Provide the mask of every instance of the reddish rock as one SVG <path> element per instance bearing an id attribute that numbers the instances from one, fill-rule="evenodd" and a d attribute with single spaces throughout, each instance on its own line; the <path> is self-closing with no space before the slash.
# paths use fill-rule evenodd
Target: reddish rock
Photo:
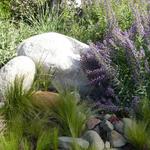
<path id="1" fill-rule="evenodd" d="M 107 120 L 109 121 L 113 124 L 114 124 L 119 121 L 119 118 L 114 115 L 113 115 Z"/>
<path id="2" fill-rule="evenodd" d="M 90 118 L 87 122 L 87 127 L 89 130 L 95 128 L 101 121 L 102 120 L 92 117 L 94 118 Z"/>
<path id="3" fill-rule="evenodd" d="M 32 101 L 33 105 L 34 105 L 41 108 L 49 108 L 57 104 L 58 99 L 59 95 L 56 93 L 44 91 L 39 91 L 35 92 L 32 96 Z"/>

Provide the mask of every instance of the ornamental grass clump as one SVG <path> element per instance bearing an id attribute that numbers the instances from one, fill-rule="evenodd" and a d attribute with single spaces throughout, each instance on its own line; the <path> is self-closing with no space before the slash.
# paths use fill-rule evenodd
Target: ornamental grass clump
<path id="1" fill-rule="evenodd" d="M 60 92 L 57 105 L 54 104 L 52 108 L 46 109 L 40 109 L 32 104 L 32 96 L 39 86 L 40 85 L 45 85 L 45 78 L 41 78 L 40 84 L 37 80 L 40 78 L 35 78 L 33 85 L 29 91 L 23 91 L 23 78 L 16 77 L 14 83 L 10 86 L 6 92 L 5 99 L 6 99 L 5 104 L 0 110 L 2 115 L 3 115 L 5 120 L 6 120 L 5 127 L 1 127 L 2 131 L 1 130 L 0 147 L 9 149 L 13 144 L 15 149 L 19 149 L 20 146 L 24 149 L 28 148 L 27 149 L 31 148 L 39 150 L 51 148 L 57 150 L 58 144 L 58 135 L 66 136 L 77 137 L 81 136 L 83 132 L 86 128 L 86 123 L 89 117 L 93 114 L 88 106 L 84 103 L 79 101 L 74 93 L 68 91 L 64 91 L 60 90 Z M 14 137 L 12 140 L 12 135 Z M 42 82 L 43 79 L 43 84 Z"/>
<path id="2" fill-rule="evenodd" d="M 7 120 L 11 120 L 14 117 L 18 115 L 26 115 L 26 112 L 30 109 L 32 109 L 31 98 L 32 92 L 34 91 L 30 90 L 28 91 L 24 90 L 23 85 L 24 77 L 17 77 L 16 75 L 16 77 L 13 84 L 9 86 L 6 92 L 5 93 L 5 100 L 4 104 L 5 102 L 4 108 L 2 108 L 4 112 L 5 116 Z"/>
<path id="3" fill-rule="evenodd" d="M 136 148 L 138 150 L 146 150 L 150 149 L 150 141 L 149 143 L 150 135 L 150 102 L 148 98 L 143 98 L 136 107 L 137 108 L 135 112 L 133 121 L 132 122 L 132 126 L 128 127 L 125 128 L 125 133 L 129 142 L 133 144 Z"/>
<path id="4" fill-rule="evenodd" d="M 91 110 L 90 109 L 87 105 L 82 102 L 77 102 L 75 95 L 69 92 L 64 92 L 66 93 L 61 93 L 58 99 L 58 103 L 56 106 L 52 107 L 52 111 L 51 109 L 53 115 L 52 115 L 58 124 L 59 124 L 62 135 L 64 135 L 74 137 L 78 137 L 82 134 L 86 127 L 87 126 L 85 126 L 88 119 L 92 114 Z"/>

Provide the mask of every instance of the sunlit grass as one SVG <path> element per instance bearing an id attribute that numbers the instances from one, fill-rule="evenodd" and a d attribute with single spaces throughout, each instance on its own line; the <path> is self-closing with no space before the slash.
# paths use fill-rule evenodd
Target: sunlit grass
<path id="1" fill-rule="evenodd" d="M 75 137 L 79 137 L 85 129 L 85 124 L 87 120 L 92 114 L 92 113 L 89 107 L 85 104 L 81 102 L 78 103 L 75 96 L 72 94 L 68 92 L 66 93 L 60 94 L 59 100 L 57 105 L 53 107 L 52 106 L 52 111 L 54 114 L 54 116 L 57 120 L 61 127 L 63 134 L 69 136 Z"/>

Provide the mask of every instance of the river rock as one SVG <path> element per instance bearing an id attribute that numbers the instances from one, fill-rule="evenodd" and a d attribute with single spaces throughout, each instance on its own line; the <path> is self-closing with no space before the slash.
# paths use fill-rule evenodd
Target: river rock
<path id="1" fill-rule="evenodd" d="M 89 119 L 86 124 L 88 129 L 91 130 L 89 129 L 94 129 L 99 123 L 100 125 L 101 120 L 94 117 L 93 117 L 89 118 Z"/>
<path id="2" fill-rule="evenodd" d="M 107 120 L 104 120 L 104 121 L 100 123 L 100 127 L 102 127 L 105 131 L 109 132 L 113 130 L 114 128 L 113 124 Z"/>
<path id="3" fill-rule="evenodd" d="M 115 130 L 118 131 L 118 132 L 123 134 L 124 132 L 124 124 L 121 120 L 116 122 L 115 121 L 114 126 Z"/>
<path id="4" fill-rule="evenodd" d="M 34 63 L 29 57 L 23 56 L 19 56 L 12 59 L 7 63 L 0 69 L 0 101 L 3 101 L 5 93 L 11 85 L 12 87 L 16 78 L 17 81 L 17 77 L 20 81 L 23 77 L 23 84 L 22 89 L 26 91 L 30 89 L 32 84 L 34 80 L 34 77 L 36 72 L 36 68 Z"/>
<path id="5" fill-rule="evenodd" d="M 110 132 L 109 135 L 109 139 L 111 146 L 115 148 L 119 148 L 123 146 L 127 143 L 126 139 L 119 133 L 116 131 L 114 130 Z"/>
<path id="6" fill-rule="evenodd" d="M 90 147 L 94 149 L 95 150 L 103 150 L 104 148 L 104 143 L 100 136 L 97 134 L 98 133 L 92 130 L 90 130 L 88 131 L 83 135 L 83 139 L 87 140 L 90 144 Z"/>

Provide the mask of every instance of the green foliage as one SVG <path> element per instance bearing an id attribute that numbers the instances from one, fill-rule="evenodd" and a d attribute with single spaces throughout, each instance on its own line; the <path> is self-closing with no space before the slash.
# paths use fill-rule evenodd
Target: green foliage
<path id="1" fill-rule="evenodd" d="M 133 123 L 131 127 L 127 127 L 125 130 L 126 136 L 127 134 L 127 139 L 139 150 L 149 149 L 150 147 L 150 141 L 149 143 L 150 135 L 150 101 L 146 98 L 144 99 L 139 103 L 136 113 L 136 120 L 133 120 Z"/>
<path id="2" fill-rule="evenodd" d="M 144 124 L 148 127 L 146 128 L 150 128 L 150 100 L 146 97 L 143 99 L 142 100 L 140 103 L 139 101 L 138 108 L 135 109 L 138 109 L 134 112 L 136 112 L 136 119 L 142 121 L 146 123 Z"/>
<path id="3" fill-rule="evenodd" d="M 44 132 L 40 135 L 38 139 L 37 144 L 36 150 L 47 150 L 51 148 L 51 149 L 56 150 L 58 149 L 58 139 L 57 135 L 58 137 L 58 133 L 57 129 L 54 129 L 54 131 L 48 131 Z"/>
<path id="4" fill-rule="evenodd" d="M 36 73 L 35 78 L 33 85 L 33 87 L 35 90 L 39 90 L 48 91 L 49 87 L 53 86 L 52 85 L 52 80 L 54 76 L 54 72 L 55 73 L 51 67 L 47 72 L 43 67 L 43 66 L 42 62 L 39 62 L 39 64 L 36 64 L 36 71 L 37 69 Z"/>
<path id="5" fill-rule="evenodd" d="M 131 73 L 129 67 L 128 68 L 128 64 L 127 60 L 128 61 L 126 56 L 125 51 L 124 49 L 120 47 L 116 47 L 115 54 L 114 52 L 113 62 L 116 66 L 117 73 L 116 90 L 118 94 L 119 99 L 120 99 L 123 106 L 125 106 L 126 103 L 130 102 L 132 95 L 136 94 L 134 93 L 135 89 L 134 84 L 131 77 Z"/>
<path id="6" fill-rule="evenodd" d="M 68 92 L 60 94 L 59 101 L 58 105 L 55 105 L 52 109 L 48 110 L 41 110 L 33 106 L 31 100 L 32 95 L 35 89 L 35 85 L 28 91 L 23 90 L 23 77 L 16 77 L 14 83 L 10 86 L 6 92 L 6 97 L 5 106 L 1 110 L 2 114 L 6 120 L 6 129 L 3 135 L 0 139 L 0 147 L 8 150 L 13 146 L 14 150 L 20 147 L 24 148 L 26 150 L 30 149 L 32 147 L 36 147 L 37 150 L 41 150 L 51 148 L 57 150 L 58 148 L 58 133 L 62 135 L 69 135 L 75 137 L 79 137 L 85 128 L 85 124 L 88 118 L 91 114 L 90 110 L 85 104 L 81 103 L 77 103 L 77 100 L 74 94 Z"/>
<path id="7" fill-rule="evenodd" d="M 135 146 L 137 150 L 142 150 L 150 148 L 149 141 L 150 136 L 150 132 L 147 130 L 145 122 L 136 122 L 132 124 L 132 128 L 130 128 L 126 129 L 127 139 Z"/>
<path id="8" fill-rule="evenodd" d="M 0 45 L 0 67 L 4 64 L 16 54 L 16 48 L 19 42 L 33 35 L 45 32 L 52 32 L 52 31 L 61 33 L 78 39 L 86 43 L 89 41 L 93 41 L 102 40 L 108 28 L 108 20 L 106 13 L 107 7 L 103 3 L 83 6 L 83 9 L 79 11 L 72 6 L 68 7 L 67 6 L 54 8 L 52 9 L 48 1 L 44 0 L 40 1 L 41 2 L 29 0 L 21 1 L 23 0 L 16 0 L 18 1 L 13 0 L 11 3 L 11 7 L 12 11 L 11 14 L 13 19 L 0 20 L 0 36 L 1 40 Z M 132 23 L 132 14 L 127 2 L 122 0 L 122 1 L 113 4 L 113 10 L 115 11 L 116 17 L 119 23 L 119 26 L 123 29 L 129 28 Z"/>
<path id="9" fill-rule="evenodd" d="M 15 20 L 23 19 L 25 22 L 28 21 L 28 16 L 29 18 L 32 13 L 32 15 L 36 15 L 37 12 L 43 4 L 44 4 L 45 0 L 36 0 L 38 1 L 30 0 L 11 0 L 10 4 L 12 5 L 10 5 L 11 13 L 12 17 L 16 19 Z"/>
<path id="10" fill-rule="evenodd" d="M 54 31 L 76 38 L 84 42 L 102 40 L 108 30 L 109 23 L 114 23 L 113 26 L 117 24 L 122 30 L 129 29 L 133 21 L 133 14 L 131 8 L 129 5 L 129 0 L 122 0 L 118 1 L 110 0 L 107 6 L 103 3 L 83 6 L 83 10 L 79 13 L 76 9 L 71 6 L 60 7 L 51 9 L 50 4 L 45 0 L 38 1 L 28 0 L 12 0 L 10 6 L 7 0 L 0 2 L 0 18 L 4 18 L 0 20 L 0 67 L 4 65 L 9 60 L 16 55 L 16 47 L 22 40 L 39 33 Z M 69 92 L 63 93 L 60 94 L 58 105 L 47 111 L 37 109 L 32 104 L 30 100 L 33 92 L 40 89 L 46 91 L 51 83 L 52 74 L 41 74 L 42 71 L 39 65 L 38 73 L 37 73 L 33 87 L 30 91 L 24 91 L 22 87 L 23 82 L 23 78 L 17 78 L 12 86 L 7 89 L 6 96 L 6 103 L 1 113 L 5 116 L 7 127 L 6 133 L 0 137 L 0 149 L 16 150 L 21 146 L 25 150 L 29 150 L 33 143 L 37 146 L 37 150 L 48 149 L 49 145 L 53 150 L 57 149 L 57 139 L 58 133 L 69 136 L 76 137 L 80 136 L 85 129 L 85 124 L 88 118 L 91 114 L 91 112 L 87 106 L 81 102 L 76 102 L 76 97 Z M 146 88 L 148 99 L 150 96 L 150 77 L 147 75 L 144 83 L 138 88 L 133 85 L 131 77 L 131 73 L 126 60 L 124 50 L 120 48 L 117 48 L 116 58 L 115 63 L 117 66 L 119 76 L 120 86 L 118 90 L 119 96 L 123 103 L 129 101 L 133 95 L 144 96 Z M 150 105 L 148 100 L 142 100 L 140 111 L 137 114 L 137 120 L 131 129 L 127 129 L 128 139 L 139 149 L 149 148 L 150 142 L 146 139 L 149 139 L 150 117 Z M 144 40 L 139 35 L 134 39 L 137 50 L 142 46 L 146 50 L 146 54 L 148 57 L 148 62 L 150 62 L 150 57 L 149 52 Z M 112 12 L 113 10 L 115 18 L 113 18 Z M 51 127 L 51 131 L 47 130 Z M 35 142 L 31 142 L 34 138 Z M 81 148 L 75 147 L 78 150 Z M 10 14 L 12 18 L 10 20 Z"/>
<path id="11" fill-rule="evenodd" d="M 4 0 L 0 1 L 0 19 L 3 19 L 11 17 L 10 16 L 10 3 L 9 5 L 10 1 L 11 0 Z"/>
<path id="12" fill-rule="evenodd" d="M 21 22 L 16 26 L 15 24 L 11 23 L 10 24 L 10 20 L 0 20 L 0 40 L 1 38 L 0 45 L 0 68 L 3 65 L 9 60 L 16 55 L 16 48 L 19 42 L 20 42 L 24 39 L 32 35 L 37 33 L 29 26 Z"/>
<path id="13" fill-rule="evenodd" d="M 114 6 L 112 6 L 115 13 L 116 18 L 118 22 L 119 27 L 121 27 L 121 29 L 126 30 L 124 29 L 129 29 L 131 26 L 133 22 L 133 16 L 131 8 L 129 4 L 130 1 L 129 0 L 125 0 L 115 1 L 112 0 L 112 5 Z"/>
<path id="14" fill-rule="evenodd" d="M 6 119 L 10 120 L 12 118 L 16 116 L 25 114 L 28 109 L 32 109 L 32 106 L 30 101 L 32 93 L 31 91 L 25 91 L 23 88 L 24 77 L 16 77 L 13 84 L 11 85 L 10 86 L 6 92 L 5 96 L 6 102 L 5 100 L 4 112 Z"/>
<path id="15" fill-rule="evenodd" d="M 0 149 L 7 150 L 5 149 L 10 150 L 14 150 L 18 149 L 19 145 L 18 143 L 18 139 L 15 135 L 11 134 L 7 137 L 3 136 L 0 137 Z"/>
<path id="16" fill-rule="evenodd" d="M 92 114 L 90 110 L 85 104 L 81 103 L 78 104 L 75 96 L 72 94 L 68 92 L 64 94 L 61 94 L 59 98 L 59 102 L 57 106 L 52 107 L 53 116 L 54 116 L 60 125 L 62 130 L 63 135 L 65 135 L 75 137 L 79 137 L 81 134 L 85 129 L 85 124 L 87 120 L 90 116 Z"/>
<path id="17" fill-rule="evenodd" d="M 95 6 L 83 8 L 83 14 L 79 15 L 76 9 L 72 7 L 65 7 L 60 9 L 50 9 L 48 5 L 46 5 L 46 8 L 40 8 L 42 9 L 38 12 L 36 18 L 33 14 L 30 18 L 29 16 L 29 22 L 34 26 L 37 31 L 41 32 L 56 31 L 66 35 L 71 36 L 80 40 L 84 42 L 86 42 L 91 39 L 93 39 L 93 41 L 96 41 L 98 39 L 102 38 L 103 35 L 105 31 L 106 26 L 106 22 L 105 17 L 103 14 L 104 11 L 102 7 Z M 91 11 L 91 13 L 88 12 Z M 95 16 L 95 18 L 92 17 Z M 79 18 L 80 16 L 80 20 Z"/>

